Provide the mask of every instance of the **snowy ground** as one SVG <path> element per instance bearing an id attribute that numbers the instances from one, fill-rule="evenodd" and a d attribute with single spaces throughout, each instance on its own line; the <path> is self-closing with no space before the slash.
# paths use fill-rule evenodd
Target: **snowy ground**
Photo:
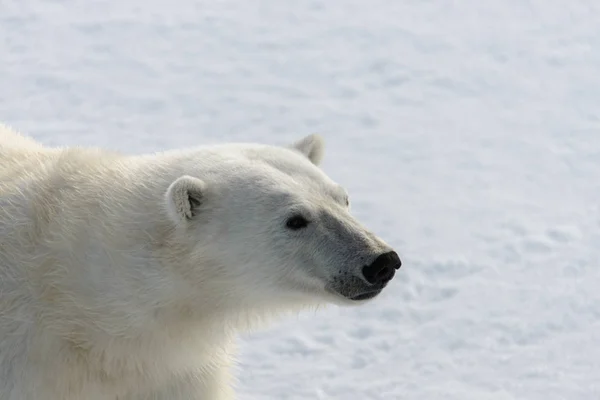
<path id="1" fill-rule="evenodd" d="M 462 399 L 591 400 L 600 398 L 600 4 L 595 0 L 333 1 L 224 0 L 196 1 L 1 0 L 0 5 L 0 119 L 48 143 L 99 145 L 131 152 L 153 151 L 202 143 L 239 140 L 284 143 L 316 131 L 325 135 L 329 147 L 324 168 L 351 191 L 354 213 L 401 251 L 405 267 L 386 293 L 366 307 L 345 309 L 334 307 L 282 321 L 269 330 L 244 338 L 238 374 L 240 399 L 343 399 Z"/>

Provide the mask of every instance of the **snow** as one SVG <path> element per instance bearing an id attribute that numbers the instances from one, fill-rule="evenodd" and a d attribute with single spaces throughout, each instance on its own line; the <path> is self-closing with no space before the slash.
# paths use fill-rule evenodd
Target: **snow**
<path id="1" fill-rule="evenodd" d="M 243 337 L 237 370 L 239 399 L 271 399 L 469 399 L 588 400 L 600 397 L 600 19 L 600 4 L 592 0 L 417 1 L 377 0 L 324 1 L 230 0 L 203 1 L 3 0 L 0 6 L 0 119 L 48 144 L 96 145 L 136 153 L 222 141 L 290 142 L 313 131 L 325 135 L 328 147 L 324 169 L 350 191 L 354 214 L 401 252 L 405 266 L 381 297 L 360 308 L 331 307 L 281 320 L 268 329 Z"/>

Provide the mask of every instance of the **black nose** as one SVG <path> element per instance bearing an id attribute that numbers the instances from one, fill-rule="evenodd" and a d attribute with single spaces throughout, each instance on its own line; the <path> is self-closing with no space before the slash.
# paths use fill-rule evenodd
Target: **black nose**
<path id="1" fill-rule="evenodd" d="M 372 264 L 364 267 L 362 271 L 365 278 L 370 284 L 384 284 L 390 281 L 395 276 L 395 271 L 401 267 L 401 261 L 397 253 L 392 251 L 379 255 Z"/>

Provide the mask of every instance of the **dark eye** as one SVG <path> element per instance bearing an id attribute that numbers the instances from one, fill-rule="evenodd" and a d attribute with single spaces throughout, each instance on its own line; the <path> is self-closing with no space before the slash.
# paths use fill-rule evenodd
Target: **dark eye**
<path id="1" fill-rule="evenodd" d="M 349 203 L 349 198 L 347 195 L 345 198 L 345 202 L 346 206 L 349 206 L 350 202 Z"/>
<path id="2" fill-rule="evenodd" d="M 305 228 L 309 223 L 307 219 L 300 215 L 297 215 L 292 217 L 287 220 L 286 225 L 289 229 L 294 230 L 299 230 Z"/>

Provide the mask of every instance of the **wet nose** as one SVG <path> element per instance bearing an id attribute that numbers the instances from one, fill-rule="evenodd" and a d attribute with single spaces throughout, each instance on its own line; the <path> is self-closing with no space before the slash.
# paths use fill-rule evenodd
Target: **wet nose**
<path id="1" fill-rule="evenodd" d="M 364 267 L 362 271 L 365 278 L 370 284 L 385 284 L 391 280 L 395 276 L 395 271 L 401 267 L 401 261 L 398 255 L 395 251 L 389 251 L 391 252 L 384 253 L 378 256 L 371 264 Z"/>

